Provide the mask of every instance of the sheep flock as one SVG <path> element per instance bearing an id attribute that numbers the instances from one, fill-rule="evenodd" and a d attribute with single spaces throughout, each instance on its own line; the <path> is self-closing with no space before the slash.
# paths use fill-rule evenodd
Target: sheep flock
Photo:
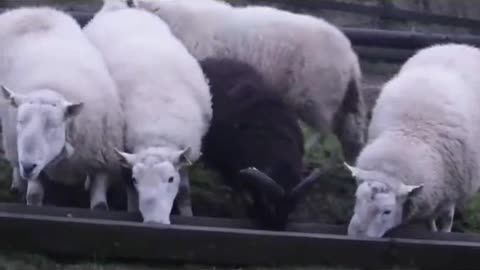
<path id="1" fill-rule="evenodd" d="M 393 228 L 416 221 L 426 222 L 432 231 L 451 232 L 455 210 L 465 206 L 480 187 L 480 112 L 477 105 L 480 100 L 480 50 L 471 46 L 453 43 L 434 45 L 417 51 L 382 88 L 369 121 L 362 91 L 362 74 L 358 57 L 349 40 L 338 27 L 320 18 L 259 5 L 233 6 L 221 0 L 104 0 L 103 6 L 83 28 L 69 14 L 51 7 L 21 7 L 0 13 L 0 118 L 3 131 L 2 145 L 7 159 L 12 168 L 11 190 L 28 205 L 62 204 L 51 198 L 69 197 L 68 192 L 84 191 L 89 195 L 80 203 L 94 211 L 107 211 L 118 208 L 108 195 L 114 189 L 123 195 L 127 212 L 140 212 L 144 222 L 170 224 L 170 216 L 175 211 L 184 216 L 193 216 L 190 182 L 190 167 L 199 162 L 218 172 L 237 197 L 244 200 L 248 217 L 267 229 L 282 230 L 287 227 L 292 213 L 316 184 L 320 188 L 323 168 L 317 168 L 305 176 L 303 122 L 322 137 L 333 134 L 341 144 L 345 161 L 342 165 L 356 184 L 354 212 L 348 225 L 348 235 L 358 237 L 382 237 Z"/>

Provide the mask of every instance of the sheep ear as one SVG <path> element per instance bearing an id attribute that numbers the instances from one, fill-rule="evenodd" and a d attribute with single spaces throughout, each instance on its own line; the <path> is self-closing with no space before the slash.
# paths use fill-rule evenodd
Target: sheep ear
<path id="1" fill-rule="evenodd" d="M 253 167 L 249 168 L 243 169 L 239 171 L 239 175 L 240 174 L 246 177 L 243 178 L 244 181 L 252 186 L 261 190 L 267 194 L 275 198 L 284 197 L 285 193 L 284 189 L 270 177 L 266 174 Z"/>
<path id="2" fill-rule="evenodd" d="M 399 188 L 398 194 L 397 196 L 401 198 L 406 198 L 417 195 L 419 193 L 420 193 L 424 186 L 423 184 L 417 185 L 406 185 L 402 183 Z"/>
<path id="3" fill-rule="evenodd" d="M 78 115 L 82 110 L 84 107 L 84 103 L 82 102 L 78 102 L 80 103 L 67 103 L 63 106 L 65 106 L 65 117 L 66 119 L 71 118 Z"/>
<path id="4" fill-rule="evenodd" d="M 187 157 L 189 156 L 191 152 L 191 148 L 190 147 L 186 147 L 185 149 L 180 151 L 178 158 L 178 164 L 181 166 L 190 166 L 193 164 L 189 158 Z"/>
<path id="5" fill-rule="evenodd" d="M 2 94 L 5 100 L 6 99 L 13 107 L 17 108 L 18 107 L 24 102 L 25 98 L 23 95 L 17 94 L 16 94 L 5 86 L 3 84 L 0 88 L 1 88 Z"/>
<path id="6" fill-rule="evenodd" d="M 113 148 L 114 151 L 119 159 L 120 162 L 122 166 L 127 168 L 131 168 L 135 162 L 135 155 L 124 152 L 119 151 L 117 148 Z"/>
<path id="7" fill-rule="evenodd" d="M 353 166 L 351 166 L 346 162 L 344 162 L 344 166 L 351 172 L 352 176 L 352 177 L 356 177 L 359 173 L 360 171 L 361 170 Z"/>
<path id="8" fill-rule="evenodd" d="M 75 149 L 74 148 L 71 144 L 67 142 L 65 145 L 65 149 L 66 157 L 69 158 L 75 153 Z"/>

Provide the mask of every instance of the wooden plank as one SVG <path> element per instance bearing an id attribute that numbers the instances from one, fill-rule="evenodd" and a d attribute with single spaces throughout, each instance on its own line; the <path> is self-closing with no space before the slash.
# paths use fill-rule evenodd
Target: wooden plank
<path id="1" fill-rule="evenodd" d="M 451 16 L 428 13 L 395 8 L 392 4 L 382 5 L 368 5 L 356 3 L 347 3 L 330 0 L 304 0 L 300 1 L 296 0 L 256 0 L 255 5 L 265 5 L 281 7 L 293 11 L 298 11 L 307 10 L 313 12 L 320 10 L 331 10 L 345 12 L 374 17 L 379 17 L 383 19 L 401 21 L 413 21 L 430 24 L 476 29 L 480 27 L 480 20 L 468 18 L 462 18 Z M 23 5 L 42 4 L 42 1 L 32 0 L 22 0 L 17 3 Z M 252 1 L 237 0 L 227 0 L 234 5 L 245 5 L 245 1 L 251 5 Z"/>
<path id="2" fill-rule="evenodd" d="M 22 204 L 8 203 L 0 203 L 0 213 L 39 216 L 44 216 L 70 218 L 79 218 L 93 220 L 141 222 L 141 216 L 137 213 L 133 213 L 109 211 L 91 211 L 88 209 L 55 207 L 41 207 L 27 206 Z M 403 226 L 388 233 L 387 237 L 431 240 L 452 241 L 480 242 L 480 234 L 464 233 L 435 233 L 429 232 L 422 224 L 411 224 L 413 225 Z M 260 230 L 259 226 L 250 220 L 204 217 L 194 216 L 196 217 L 172 216 L 172 224 L 177 225 L 183 225 L 209 227 L 239 229 L 255 229 Z M 339 235 L 345 235 L 347 231 L 347 225 L 334 225 L 320 224 L 311 222 L 305 223 L 294 221 L 287 226 L 285 231 L 290 232 L 315 233 Z"/>
<path id="3" fill-rule="evenodd" d="M 380 6 L 378 5 L 369 5 L 354 3 L 350 3 L 328 0 L 304 0 L 300 1 L 296 0 L 259 0 L 255 1 L 255 5 L 262 5 L 277 6 L 288 10 L 295 11 L 307 10 L 311 13 L 320 10 L 331 10 L 352 13 L 359 15 L 378 17 L 385 19 L 401 21 L 413 21 L 430 24 L 476 29 L 480 27 L 480 20 L 467 18 L 463 18 L 408 10 L 396 8 L 391 5 Z M 243 1 L 230 0 L 229 2 L 234 3 L 242 2 Z"/>
<path id="4" fill-rule="evenodd" d="M 293 11 L 298 11 L 307 10 L 313 12 L 320 10 L 331 10 L 345 12 L 374 17 L 379 17 L 383 19 L 401 21 L 414 21 L 429 24 L 476 29 L 480 27 L 480 20 L 468 18 L 462 18 L 451 16 L 428 13 L 395 8 L 392 4 L 382 5 L 368 5 L 356 3 L 348 3 L 330 0 L 304 0 L 300 1 L 296 0 L 256 0 L 255 5 L 264 5 L 275 6 Z M 38 5 L 43 3 L 42 1 L 32 0 L 20 0 L 17 5 Z M 253 1 L 237 0 L 226 0 L 235 5 L 244 5 L 247 3 L 251 4 Z"/>
<path id="5" fill-rule="evenodd" d="M 444 241 L 396 239 L 362 239 L 336 235 L 285 232 L 272 232 L 253 230 L 222 228 L 211 228 L 182 225 L 173 225 L 167 226 L 128 222 L 103 220 L 99 221 L 78 218 L 46 217 L 31 215 L 0 213 L 0 249 L 12 251 L 32 251 L 57 257 L 67 256 L 71 257 L 103 259 L 122 259 L 147 261 L 201 263 L 220 265 L 337 265 L 376 268 L 395 265 L 439 269 L 480 269 L 480 243 Z"/>
<path id="6" fill-rule="evenodd" d="M 457 35 L 429 34 L 401 31 L 396 31 L 373 29 L 347 28 L 340 28 L 352 42 L 352 43 L 357 46 L 392 48 L 413 50 L 417 50 L 434 44 L 450 42 L 462 43 L 480 47 L 480 37 L 471 35 Z M 70 12 L 83 27 L 91 18 L 92 14 L 84 12 Z M 0 9 L 1 14 L 5 9 Z"/>
<path id="7" fill-rule="evenodd" d="M 416 52 L 414 50 L 394 49 L 374 47 L 354 46 L 354 50 L 358 55 L 361 60 L 365 60 L 371 62 L 380 62 L 396 64 L 402 64 Z"/>
<path id="8" fill-rule="evenodd" d="M 350 28 L 346 27 L 339 27 L 342 30 L 355 46 L 376 47 L 401 49 L 408 50 L 416 50 L 436 44 L 449 42 L 462 43 L 480 47 L 480 37 L 471 35 L 457 35 L 435 34 L 416 33 L 414 32 L 400 31 L 373 29 Z M 83 26 L 90 20 L 91 14 L 80 12 L 70 12 L 79 22 Z M 392 57 L 397 61 L 404 57 L 405 53 L 401 53 L 401 55 Z M 369 53 L 370 57 L 373 53 Z"/>
<path id="9" fill-rule="evenodd" d="M 416 50 L 436 44 L 451 42 L 469 44 L 475 46 L 480 46 L 480 37 L 471 35 L 456 35 L 434 34 L 414 33 L 414 32 L 371 29 L 349 28 L 341 28 L 341 29 L 351 41 L 355 45 L 359 46 L 378 47 L 403 49 Z"/>
<path id="10" fill-rule="evenodd" d="M 468 44 L 475 46 L 480 46 L 480 37 L 471 35 L 457 35 L 435 34 L 430 34 L 400 31 L 373 29 L 363 29 L 359 28 L 339 27 L 351 41 L 354 45 L 359 46 L 378 47 L 417 50 L 434 44 L 452 42 Z M 71 13 L 83 27 L 91 18 L 91 14 L 83 12 L 71 12 Z"/>
<path id="11" fill-rule="evenodd" d="M 119 211 L 91 211 L 90 209 L 80 208 L 54 207 L 56 206 L 28 206 L 24 204 L 16 203 L 8 203 L 0 202 L 0 212 L 13 213 L 25 214 L 30 215 L 41 215 L 59 217 L 77 218 L 98 219 L 102 220 L 135 221 L 141 221 L 142 219 L 139 213 L 131 213 Z"/>
<path id="12" fill-rule="evenodd" d="M 78 208 L 70 208 L 47 206 L 40 207 L 32 206 L 27 206 L 23 204 L 11 203 L 0 203 L 0 212 L 4 213 L 43 216 L 91 219 L 117 221 L 126 221 L 141 222 L 142 219 L 139 213 L 130 213 L 118 211 L 92 211 L 88 209 Z M 171 218 L 172 224 L 197 226 L 216 227 L 250 229 L 259 229 L 259 226 L 250 220 L 203 217 L 196 216 L 192 217 L 179 216 L 173 215 Z M 346 226 L 325 225 L 310 223 L 297 223 L 293 222 L 287 227 L 286 231 L 299 232 L 317 232 L 335 234 L 346 234 Z"/>

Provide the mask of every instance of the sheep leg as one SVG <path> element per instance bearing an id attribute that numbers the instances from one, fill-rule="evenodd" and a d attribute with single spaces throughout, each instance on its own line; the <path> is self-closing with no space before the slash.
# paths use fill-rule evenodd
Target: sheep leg
<path id="1" fill-rule="evenodd" d="M 139 200 L 137 191 L 136 191 L 135 187 L 129 186 L 126 188 L 127 196 L 127 211 L 130 212 L 138 212 L 139 210 Z"/>
<path id="2" fill-rule="evenodd" d="M 234 209 L 232 209 L 232 218 L 241 218 L 243 217 L 240 212 L 241 212 L 241 207 L 238 206 L 241 206 L 243 202 L 243 198 L 242 195 L 237 192 L 234 192 L 232 195 L 232 200 L 234 207 Z"/>
<path id="3" fill-rule="evenodd" d="M 135 212 L 139 212 L 139 202 L 138 193 L 134 185 L 132 178 L 132 172 L 130 168 L 128 168 L 122 167 L 121 172 L 121 178 L 123 179 L 125 186 L 127 198 L 127 212 L 131 213 Z"/>
<path id="4" fill-rule="evenodd" d="M 433 232 L 438 232 L 438 228 L 436 224 L 436 219 L 434 218 L 430 220 L 430 230 Z"/>
<path id="5" fill-rule="evenodd" d="M 248 209 L 249 205 L 253 204 L 253 200 L 251 196 L 248 192 L 249 191 L 242 188 L 242 177 L 238 174 L 232 176 L 226 176 L 227 179 L 230 179 L 228 186 L 230 189 L 229 193 L 231 194 L 232 204 L 233 209 L 231 210 L 232 214 L 232 218 L 239 218 L 239 219 L 243 218 L 248 217 Z"/>
<path id="6" fill-rule="evenodd" d="M 44 188 L 42 184 L 39 179 L 35 179 L 35 180 L 28 181 L 27 186 L 27 190 L 26 199 L 27 205 L 34 206 L 41 206 L 43 205 L 44 193 Z"/>
<path id="7" fill-rule="evenodd" d="M 184 168 L 180 169 L 180 182 L 179 191 L 176 198 L 176 204 L 180 215 L 185 216 L 193 216 L 192 206 L 191 205 L 190 190 L 190 186 L 188 173 L 188 169 L 187 168 Z"/>
<path id="8" fill-rule="evenodd" d="M 14 167 L 12 173 L 12 180 L 10 188 L 10 192 L 15 195 L 20 196 L 24 196 L 27 189 L 27 181 L 26 181 L 20 177 L 18 170 L 18 167 Z"/>
<path id="9" fill-rule="evenodd" d="M 448 204 L 443 210 L 438 219 L 441 223 L 442 228 L 439 230 L 442 232 L 451 232 L 453 226 L 453 222 L 455 210 L 455 204 Z"/>
<path id="10" fill-rule="evenodd" d="M 241 190 L 234 192 L 232 195 L 233 203 L 236 210 L 234 211 L 233 212 L 233 218 L 243 218 L 248 217 L 248 212 L 247 210 L 248 206 L 253 204 L 253 200 L 251 196 L 245 191 L 239 191 Z"/>
<path id="11" fill-rule="evenodd" d="M 101 210 L 108 211 L 107 192 L 109 184 L 107 175 L 103 173 L 98 173 L 94 175 L 93 180 L 90 185 L 90 209 L 95 210 Z"/>

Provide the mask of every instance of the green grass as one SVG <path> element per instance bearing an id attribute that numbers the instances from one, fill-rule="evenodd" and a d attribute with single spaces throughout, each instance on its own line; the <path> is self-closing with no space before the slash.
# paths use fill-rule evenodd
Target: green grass
<path id="1" fill-rule="evenodd" d="M 237 267 L 219 267 L 211 266 L 191 265 L 187 264 L 181 265 L 149 265 L 151 266 L 136 264 L 101 263 L 89 262 L 69 264 L 62 264 L 38 255 L 20 254 L 11 254 L 9 255 L 0 255 L 0 270 L 143 270 L 166 269 L 180 269 L 203 270 L 239 270 L 243 269 L 247 270 L 272 270 L 276 269 L 283 270 L 312 270 L 316 269 L 323 270 L 351 270 L 344 268 L 307 267 L 292 267 L 286 268 L 282 267 L 278 268 L 254 267 L 243 268 Z"/>
<path id="2" fill-rule="evenodd" d="M 11 169 L 7 161 L 2 159 L 0 159 L 0 201 L 7 202 L 13 201 L 14 197 L 9 193 L 9 189 L 11 180 Z"/>
<path id="3" fill-rule="evenodd" d="M 62 264 L 37 255 L 16 254 L 12 255 L 0 255 L 0 270 L 155 270 L 159 269 L 166 270 L 179 270 L 183 269 L 196 270 L 356 270 L 356 268 L 326 267 L 322 266 L 294 267 L 219 267 L 211 266 L 191 265 L 187 264 L 181 265 L 148 265 L 131 264 L 101 263 L 89 262 L 70 264 Z M 391 268 L 391 270 L 408 270 L 405 268 Z"/>
<path id="4" fill-rule="evenodd" d="M 464 211 L 464 216 L 462 221 L 458 221 L 457 220 L 456 225 L 464 229 L 469 232 L 478 233 L 480 233 L 480 195 L 476 195 L 468 205 Z"/>

